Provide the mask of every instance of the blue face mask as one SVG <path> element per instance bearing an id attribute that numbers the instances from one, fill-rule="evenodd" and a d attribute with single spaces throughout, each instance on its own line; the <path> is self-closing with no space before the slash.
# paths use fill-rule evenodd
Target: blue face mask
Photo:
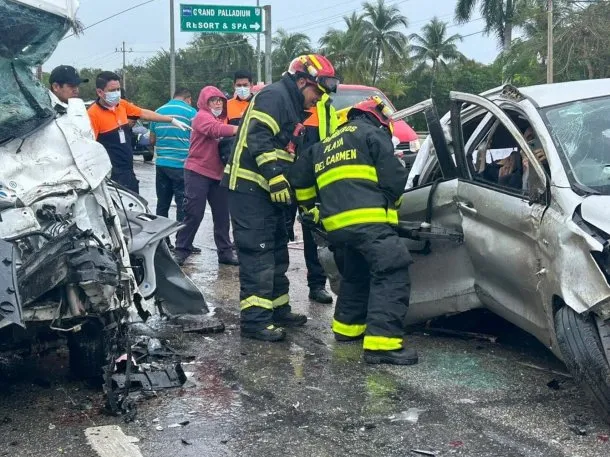
<path id="1" fill-rule="evenodd" d="M 251 91 L 249 87 L 237 87 L 235 90 L 236 95 L 240 98 L 242 99 L 246 99 L 250 96 L 251 92 Z"/>
<path id="2" fill-rule="evenodd" d="M 121 92 L 120 90 L 118 91 L 104 92 L 104 101 L 110 106 L 115 106 L 119 104 L 121 97 Z"/>

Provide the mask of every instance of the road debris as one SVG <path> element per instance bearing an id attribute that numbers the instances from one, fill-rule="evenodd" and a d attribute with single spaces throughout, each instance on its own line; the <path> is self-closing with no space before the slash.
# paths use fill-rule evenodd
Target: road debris
<path id="1" fill-rule="evenodd" d="M 421 455 L 423 455 L 435 457 L 438 454 L 434 451 L 430 451 L 418 449 L 411 449 L 411 452 L 414 453 Z"/>
<path id="2" fill-rule="evenodd" d="M 415 408 L 409 408 L 409 409 L 398 414 L 389 416 L 390 422 L 397 422 L 402 421 L 407 422 L 411 424 L 417 424 L 420 414 L 426 411 L 426 410 Z"/>
<path id="3" fill-rule="evenodd" d="M 111 425 L 107 426 L 93 427 L 85 429 L 85 434 L 88 443 L 99 457 L 114 457 L 118 456 L 125 457 L 142 457 L 138 447 L 135 443 L 139 442 L 138 438 L 132 437 L 125 435 L 121 428 L 116 425 Z"/>

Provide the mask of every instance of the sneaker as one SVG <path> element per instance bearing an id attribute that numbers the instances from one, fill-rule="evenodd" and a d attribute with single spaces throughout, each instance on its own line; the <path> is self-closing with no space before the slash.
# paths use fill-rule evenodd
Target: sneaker
<path id="1" fill-rule="evenodd" d="M 309 293 L 309 299 L 322 304 L 332 304 L 333 300 L 332 296 L 323 288 L 318 289 L 311 289 Z"/>
<path id="2" fill-rule="evenodd" d="M 200 254 L 202 251 L 202 249 L 198 247 L 192 245 L 190 249 L 190 252 L 193 254 Z"/>
<path id="3" fill-rule="evenodd" d="M 238 258 L 233 251 L 229 251 L 229 253 L 219 256 L 218 261 L 219 264 L 238 266 L 239 262 Z"/>
<path id="4" fill-rule="evenodd" d="M 360 335 L 356 336 L 348 336 L 336 333 L 334 333 L 334 337 L 337 342 L 350 342 L 359 341 L 363 340 L 364 336 L 364 333 Z"/>
<path id="5" fill-rule="evenodd" d="M 254 339 L 262 341 L 273 342 L 284 340 L 286 336 L 286 332 L 283 328 L 273 325 L 269 325 L 261 330 L 255 331 L 249 331 L 242 329 L 241 332 L 241 336 L 247 338 Z"/>
<path id="6" fill-rule="evenodd" d="M 283 313 L 278 313 L 274 312 L 273 321 L 274 324 L 282 327 L 291 328 L 299 327 L 304 325 L 307 321 L 307 316 L 291 312 Z"/>
<path id="7" fill-rule="evenodd" d="M 406 365 L 413 365 L 418 363 L 418 354 L 416 350 L 412 348 L 403 348 L 398 350 L 385 351 L 379 350 L 364 350 L 364 355 L 363 357 L 365 362 L 371 364 L 383 364 Z"/>

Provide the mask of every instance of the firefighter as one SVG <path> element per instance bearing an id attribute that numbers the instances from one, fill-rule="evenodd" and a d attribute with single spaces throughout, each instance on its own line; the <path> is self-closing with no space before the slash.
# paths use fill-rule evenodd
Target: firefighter
<path id="1" fill-rule="evenodd" d="M 394 226 L 398 223 L 397 210 L 407 179 L 407 171 L 394 156 L 394 148 L 391 140 L 393 128 L 391 118 L 392 110 L 377 96 L 354 105 L 348 114 L 348 122 L 326 139 L 303 152 L 289 173 L 289 181 L 293 187 L 298 203 L 316 223 L 320 221 L 336 253 L 335 257 L 342 275 L 342 280 L 332 325 L 335 338 L 339 343 L 363 339 L 364 359 L 366 363 L 415 364 L 418 360 L 417 351 L 405 346 L 404 324 L 409 302 L 410 285 L 407 266 L 413 261 L 408 250 L 398 236 Z"/>
<path id="2" fill-rule="evenodd" d="M 241 336 L 267 341 L 278 341 L 285 338 L 285 327 L 297 327 L 305 324 L 308 317 L 291 312 L 288 293 L 289 282 L 286 276 L 289 259 L 287 246 L 288 238 L 285 220 L 285 213 L 292 201 L 291 190 L 285 175 L 295 158 L 289 151 L 296 143 L 295 134 L 305 117 L 305 110 L 314 106 L 324 94 L 335 91 L 338 84 L 332 64 L 324 56 L 309 54 L 295 58 L 280 81 L 265 87 L 252 99 L 240 124 L 234 149 L 225 170 L 224 185 L 229 187 L 229 206 L 240 263 Z"/>
<path id="3" fill-rule="evenodd" d="M 308 116 L 304 123 L 305 127 L 303 141 L 302 150 L 327 137 L 335 131 L 338 125 L 338 119 L 335 108 L 331 104 L 330 96 L 326 93 L 316 105 L 308 110 Z M 325 289 L 327 279 L 323 268 L 318 260 L 317 248 L 311 231 L 306 225 L 302 225 L 304 255 L 307 271 L 307 281 L 309 289 L 309 299 L 322 304 L 332 304 L 333 300 L 331 295 Z M 294 225 L 298 207 L 294 201 L 291 209 L 288 213 L 287 224 L 289 239 L 294 240 Z"/>

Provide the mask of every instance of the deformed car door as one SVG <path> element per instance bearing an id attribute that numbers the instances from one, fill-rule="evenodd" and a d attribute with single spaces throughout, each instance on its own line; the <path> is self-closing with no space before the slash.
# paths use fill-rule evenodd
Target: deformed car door
<path id="1" fill-rule="evenodd" d="M 399 119 L 421 112 L 425 113 L 436 159 L 429 165 L 440 170 L 442 178 L 437 179 L 438 173 L 423 173 L 427 178 L 417 187 L 409 189 L 404 193 L 403 200 L 399 213 L 400 224 L 421 227 L 422 240 L 405 239 L 415 262 L 410 271 L 412 286 L 410 301 L 411 305 L 406 319 L 410 323 L 421 321 L 440 315 L 465 311 L 481 305 L 474 291 L 474 276 L 464 244 L 456 240 L 455 234 L 462 236 L 461 219 L 455 200 L 458 188 L 457 170 L 451 154 L 435 108 L 431 100 L 427 100 L 418 104 L 395 113 L 394 119 Z M 427 231 L 440 231 L 454 236 L 425 237 Z M 418 154 L 431 152 L 419 150 Z"/>
<path id="2" fill-rule="evenodd" d="M 474 269 L 476 290 L 483 303 L 500 315 L 534 334 L 538 334 L 547 324 L 543 308 L 536 306 L 540 299 L 537 289 L 539 265 L 536 259 L 536 241 L 545 206 L 536 199 L 530 197 L 531 192 L 521 187 L 513 189 L 477 179 L 476 170 L 467 164 L 471 157 L 468 153 L 473 146 L 465 147 L 461 134 L 461 123 L 460 114 L 463 104 L 475 105 L 489 112 L 493 117 L 488 119 L 490 124 L 500 125 L 514 141 L 515 145 L 529 161 L 531 173 L 535 173 L 538 179 L 537 188 L 546 189 L 546 176 L 520 131 L 503 110 L 486 98 L 451 91 L 452 109 L 452 131 L 454 150 L 462 176 L 458 183 L 456 201 L 462 216 L 462 226 L 465 245 Z"/>

